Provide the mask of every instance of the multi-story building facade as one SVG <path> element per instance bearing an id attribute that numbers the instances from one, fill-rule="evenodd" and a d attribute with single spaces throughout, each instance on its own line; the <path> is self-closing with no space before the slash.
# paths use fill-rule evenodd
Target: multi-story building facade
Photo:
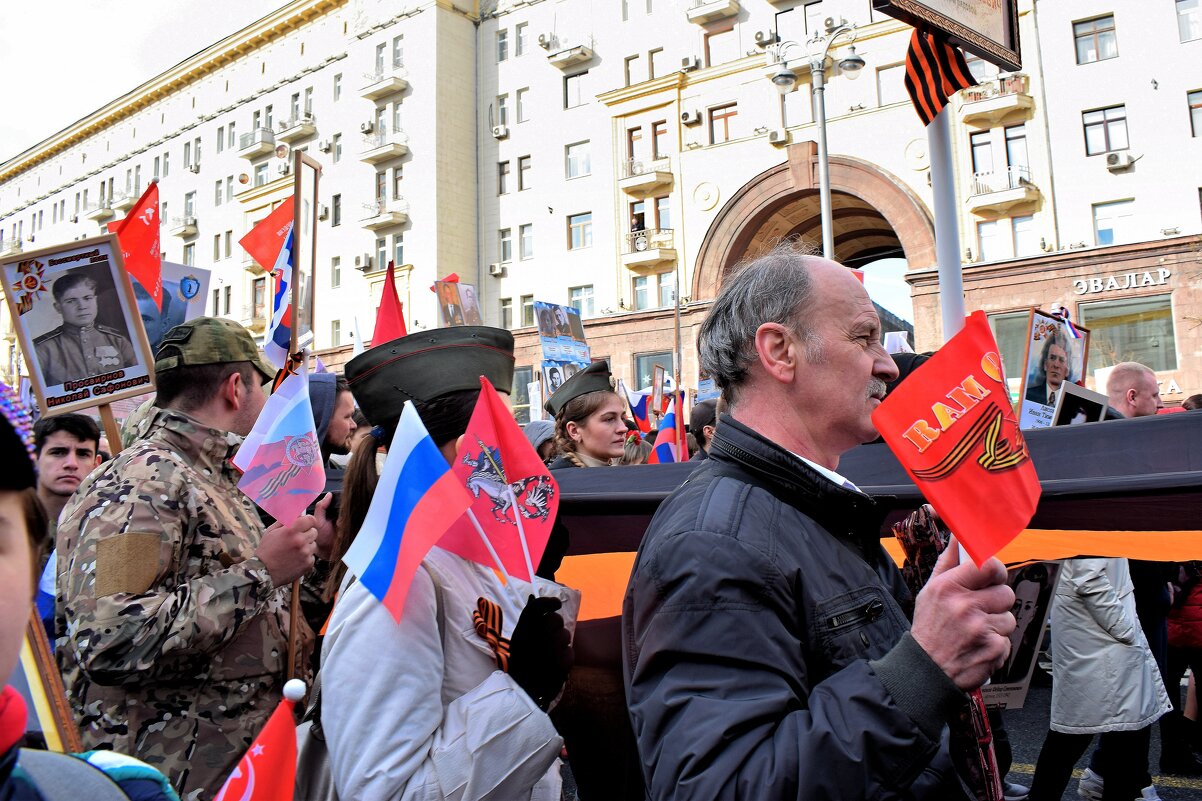
<path id="1" fill-rule="evenodd" d="M 608 358 L 616 376 L 643 386 L 655 364 L 672 365 L 679 340 L 681 382 L 696 384 L 695 331 L 728 269 L 788 237 L 820 241 L 816 141 L 805 40 L 824 33 L 827 18 L 856 23 L 855 48 L 867 63 L 856 81 L 832 67 L 826 90 L 836 258 L 871 271 L 874 260 L 904 258 L 914 286 L 917 347 L 938 345 L 933 232 L 925 134 L 903 91 L 904 59 L 911 29 L 871 10 L 871 0 L 498 0 L 458 5 L 447 1 L 295 0 L 0 166 L 0 250 L 29 249 L 100 232 L 102 223 L 121 214 L 153 175 L 160 179 L 165 257 L 214 270 L 210 310 L 261 330 L 269 313 L 267 277 L 239 248 L 236 240 L 291 192 L 291 176 L 281 172 L 292 148 L 303 148 L 323 165 L 318 226 L 315 343 L 335 365 L 349 355 L 353 335 L 370 336 L 387 261 L 399 264 L 398 287 L 411 331 L 437 325 L 433 280 L 454 273 L 476 286 L 487 323 L 513 328 L 518 342 L 518 385 L 528 381 L 540 359 L 532 302 L 576 304 L 595 356 Z M 1007 284 L 1047 260 L 1081 258 L 1076 242 L 1095 243 L 1095 206 L 1102 220 L 1124 220 L 1123 207 L 1104 205 L 1171 180 L 1152 162 L 1177 155 L 1177 183 L 1188 170 L 1185 145 L 1164 127 L 1138 146 L 1148 161 L 1102 177 L 1128 181 L 1119 194 L 1094 191 L 1062 162 L 1100 163 L 1080 154 L 1083 112 L 1101 110 L 1105 136 L 1119 118 L 1105 116 L 1126 91 L 1146 102 L 1146 80 L 1072 76 L 1076 21 L 1098 17 L 1098 2 L 1020 3 L 1025 73 L 991 76 L 975 63 L 988 85 L 955 101 L 954 131 L 968 305 L 1004 314 L 1047 300 L 1040 286 L 1016 289 L 1004 300 L 981 287 Z M 1160 226 L 1184 242 L 1201 228 L 1179 191 L 1138 197 L 1141 220 L 1160 219 L 1161 205 L 1178 210 Z M 1198 47 L 1149 24 L 1132 31 L 1132 55 L 1140 48 Z M 1159 0 L 1148 13 L 1193 30 L 1189 0 Z M 782 97 L 770 80 L 778 55 L 797 73 L 797 89 Z M 1167 68 L 1155 101 L 1182 93 L 1189 70 Z M 1172 243 L 1143 226 L 1132 236 L 1157 255 Z M 842 40 L 832 51 L 836 63 L 852 44 Z"/>

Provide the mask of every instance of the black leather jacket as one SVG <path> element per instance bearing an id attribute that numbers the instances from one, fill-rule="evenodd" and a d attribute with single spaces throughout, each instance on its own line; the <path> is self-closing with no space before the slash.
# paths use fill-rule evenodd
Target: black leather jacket
<path id="1" fill-rule="evenodd" d="M 945 723 L 962 694 L 908 634 L 909 623 L 900 604 L 910 598 L 899 572 L 878 542 L 884 512 L 867 496 L 836 485 L 795 457 L 729 417 L 723 417 L 706 462 L 659 508 L 643 540 L 628 587 L 623 610 L 624 676 L 630 710 L 650 799 L 893 799 L 958 797 L 939 772 L 946 768 Z"/>

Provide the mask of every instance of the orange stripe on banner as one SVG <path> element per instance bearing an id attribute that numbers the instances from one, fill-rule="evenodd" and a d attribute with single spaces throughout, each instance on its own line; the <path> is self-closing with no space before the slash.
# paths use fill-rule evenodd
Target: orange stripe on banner
<path id="1" fill-rule="evenodd" d="M 556 573 L 556 581 L 581 592 L 581 604 L 577 620 L 589 620 L 616 616 L 621 614 L 623 599 L 631 571 L 637 554 L 633 552 L 616 552 L 569 556 L 565 557 Z"/>
<path id="2" fill-rule="evenodd" d="M 1046 561 L 1072 558 L 1077 556 L 1120 557 L 1150 561 L 1178 562 L 1202 559 L 1202 530 L 1154 531 L 1115 531 L 1026 529 L 998 553 L 998 559 L 1009 565 L 1033 561 Z M 903 563 L 905 556 L 896 538 L 882 539 L 882 545 L 898 565 Z"/>

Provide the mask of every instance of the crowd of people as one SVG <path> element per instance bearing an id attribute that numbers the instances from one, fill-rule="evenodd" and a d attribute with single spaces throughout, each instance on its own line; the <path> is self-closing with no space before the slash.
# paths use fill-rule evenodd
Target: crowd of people
<path id="1" fill-rule="evenodd" d="M 405 403 L 412 402 L 443 459 L 453 464 L 485 377 L 499 390 L 513 385 L 514 339 L 508 331 L 480 326 L 443 327 L 376 345 L 333 373 L 310 376 L 310 398 L 330 488 L 296 521 L 271 521 L 240 491 L 231 458 L 256 421 L 275 373 L 244 328 L 225 319 L 198 318 L 168 331 L 155 354 L 155 397 L 125 423 L 121 451 L 100 465 L 101 435 L 93 419 L 72 413 L 31 421 L 12 392 L 4 394 L 0 453 L 0 676 L 12 675 L 35 587 L 85 753 L 46 766 L 37 750 L 21 748 L 27 712 L 11 687 L 0 696 L 0 801 L 65 797 L 213 800 L 271 714 L 290 675 L 310 682 L 304 732 L 321 742 L 321 771 L 340 799 L 561 799 L 565 759 L 581 799 L 974 798 L 953 764 L 946 733 L 964 698 L 1007 661 L 1016 629 L 1014 593 L 997 558 L 976 566 L 948 547 L 923 590 L 914 596 L 879 541 L 887 510 L 838 471 L 842 454 L 877 437 L 871 413 L 921 359 L 887 354 L 877 313 L 861 283 L 839 264 L 782 247 L 744 266 L 724 284 L 699 332 L 699 361 L 723 395 L 693 407 L 688 434 L 697 466 L 650 521 L 629 578 L 621 616 L 577 621 L 581 594 L 554 580 L 572 533 L 558 523 L 530 581 L 517 580 L 436 546 L 421 560 L 399 624 L 340 560 L 371 517 L 367 515 Z M 1051 725 L 1029 797 L 1058 799 L 1094 734 L 1105 733 L 1083 787 L 1105 799 L 1156 798 L 1148 770 L 1149 727 L 1161 720 L 1167 770 L 1202 774 L 1178 692 L 1184 671 L 1202 666 L 1202 586 L 1195 566 L 1129 565 L 1126 559 L 1067 559 L 1055 591 Z M 524 428 L 530 445 L 554 472 L 645 463 L 651 444 L 634 430 L 604 361 L 566 379 L 545 403 L 549 418 Z M 1163 407 L 1152 371 L 1129 362 L 1112 370 L 1107 390 L 1115 418 L 1154 414 Z M 1006 783 L 1006 799 L 1026 798 L 1027 787 Z"/>

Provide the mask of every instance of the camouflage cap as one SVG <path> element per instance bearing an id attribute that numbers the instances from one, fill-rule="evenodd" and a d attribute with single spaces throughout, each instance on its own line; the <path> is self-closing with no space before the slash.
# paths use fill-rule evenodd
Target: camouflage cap
<path id="1" fill-rule="evenodd" d="M 168 370 L 184 366 L 194 366 L 240 362 L 247 361 L 260 372 L 265 380 L 272 380 L 276 374 L 275 368 L 264 359 L 250 333 L 241 325 L 228 319 L 207 317 L 199 317 L 173 328 L 163 337 L 156 355 L 155 368 L 156 372 Z"/>
<path id="2" fill-rule="evenodd" d="M 510 392 L 514 370 L 514 338 L 508 330 L 479 326 L 456 326 L 423 331 L 375 346 L 346 363 L 345 375 L 355 399 L 371 424 L 391 429 L 397 423 L 406 399 L 427 402 L 454 391 L 480 389 L 479 377 L 486 377 L 499 392 Z"/>

